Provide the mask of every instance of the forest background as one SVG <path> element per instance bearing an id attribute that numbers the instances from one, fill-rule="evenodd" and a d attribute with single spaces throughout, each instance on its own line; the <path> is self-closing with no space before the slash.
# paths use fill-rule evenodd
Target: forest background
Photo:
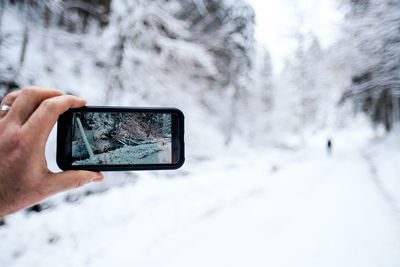
<path id="1" fill-rule="evenodd" d="M 246 189 L 268 187 L 266 198 L 275 192 L 279 205 L 265 217 L 270 230 L 276 227 L 269 216 L 280 210 L 290 209 L 278 195 L 284 195 L 296 203 L 298 195 L 291 190 L 331 183 L 330 177 L 336 182 L 324 194 L 332 197 L 332 203 L 345 194 L 342 187 L 354 189 L 342 204 L 332 206 L 326 217 L 338 213 L 331 221 L 338 229 L 337 251 L 326 242 L 324 247 L 306 241 L 310 254 L 295 255 L 304 259 L 304 266 L 319 266 L 311 252 L 320 247 L 329 255 L 342 266 L 355 266 L 357 259 L 340 250 L 340 244 L 345 243 L 344 230 L 347 226 L 337 226 L 343 221 L 366 223 L 366 230 L 354 239 L 354 249 L 362 255 L 379 255 L 373 258 L 361 257 L 372 266 L 383 266 L 380 260 L 387 259 L 390 266 L 398 266 L 400 259 L 395 252 L 400 246 L 390 237 L 400 228 L 397 219 L 384 219 L 378 222 L 372 214 L 340 213 L 353 205 L 358 208 L 370 202 L 356 202 L 370 181 L 377 194 L 388 203 L 391 215 L 398 216 L 400 195 L 397 163 L 399 143 L 400 92 L 400 3 L 396 0 L 336 0 L 333 5 L 342 15 L 335 39 L 323 46 L 318 34 L 304 27 L 307 15 L 299 1 L 287 0 L 285 5 L 293 14 L 294 26 L 289 37 L 293 48 L 278 67 L 271 52 L 257 38 L 257 17 L 262 13 L 245 0 L 132 0 L 52 0 L 0 0 L 0 95 L 31 85 L 57 88 L 67 93 L 85 97 L 90 105 L 161 106 L 177 107 L 185 113 L 186 127 L 187 163 L 181 170 L 174 172 L 150 173 L 107 173 L 105 183 L 61 194 L 7 219 L 0 232 L 4 244 L 0 245 L 0 264 L 19 266 L 38 261 L 42 252 L 23 245 L 29 238 L 40 243 L 42 238 L 59 250 L 45 261 L 51 266 L 63 250 L 69 251 L 97 240 L 87 228 L 63 230 L 64 223 L 57 224 L 60 214 L 74 207 L 77 217 L 83 210 L 91 218 L 109 222 L 105 214 L 95 214 L 86 205 L 110 205 L 117 222 L 110 228 L 120 227 L 127 215 L 132 225 L 149 215 L 142 207 L 134 206 L 129 211 L 121 207 L 118 195 L 135 202 L 142 198 L 145 207 L 160 195 L 171 201 L 177 196 L 197 197 L 193 205 L 204 206 L 203 214 L 213 214 L 248 195 Z M 164 217 L 162 200 L 154 202 L 154 216 L 186 230 L 186 220 L 193 210 L 182 206 L 180 198 L 166 208 L 175 210 L 174 216 Z M 83 253 L 71 258 L 72 264 L 99 266 L 95 256 L 100 250 L 104 264 L 113 263 L 114 256 L 100 245 L 88 255 Z M 143 223 L 134 228 L 146 232 L 145 225 L 159 235 L 148 237 L 155 245 L 167 233 L 176 238 L 174 227 L 164 229 L 161 223 L 153 227 Z M 122 252 L 123 263 L 145 263 L 149 266 L 158 262 L 145 253 L 137 253 L 135 260 Z M 49 167 L 56 171 L 55 156 L 55 132 L 52 132 L 46 150 Z M 282 225 L 296 224 L 292 233 L 296 236 L 304 225 L 288 213 L 279 220 Z M 46 217 L 59 226 L 48 230 L 38 230 L 31 222 L 43 223 Z M 170 258 L 170 266 L 188 265 L 192 258 L 183 253 L 180 258 Z M 172 247 L 187 249 L 183 246 L 161 244 L 151 248 L 162 256 Z M 109 233 L 117 248 L 123 251 L 124 237 L 116 233 Z M 387 236 L 382 245 L 376 248 L 364 238 Z M 333 143 L 333 157 L 322 161 L 328 139 Z M 209 257 L 203 257 L 205 267 L 218 257 L 197 242 Z M 256 237 L 251 243 L 253 249 L 243 259 L 251 259 L 259 241 Z M 249 208 L 237 208 L 236 213 L 250 219 Z M 320 215 L 311 216 L 306 209 L 301 209 L 310 221 L 320 221 Z M 179 239 L 188 238 L 201 227 L 178 235 Z M 276 237 L 292 245 L 291 234 Z M 385 209 L 378 200 L 371 206 L 376 207 L 376 214 Z M 325 198 L 320 195 L 310 203 L 325 203 Z M 262 265 L 274 258 L 271 256 L 253 263 Z M 230 262 L 220 253 L 225 262 L 240 266 L 240 260 Z M 172 196 L 160 189 L 161 184 L 170 189 Z M 236 217 L 226 216 L 217 221 L 222 223 Z M 262 227 L 247 227 L 271 234 Z M 287 247 L 283 246 L 276 255 L 283 255 Z M 303 240 L 318 236 L 309 232 Z M 303 160 L 304 169 L 296 164 L 299 159 Z M 25 237 L 17 238 L 21 233 L 24 226 Z M 273 199 L 262 199 L 269 203 L 275 203 Z M 385 235 L 383 229 L 394 229 Z M 34 236 L 35 230 L 40 232 L 38 239 Z M 372 195 L 365 190 L 365 199 Z M 206 195 L 213 199 L 209 204 Z M 145 247 L 137 244 L 139 251 Z M 382 222 L 390 222 L 391 228 Z"/>

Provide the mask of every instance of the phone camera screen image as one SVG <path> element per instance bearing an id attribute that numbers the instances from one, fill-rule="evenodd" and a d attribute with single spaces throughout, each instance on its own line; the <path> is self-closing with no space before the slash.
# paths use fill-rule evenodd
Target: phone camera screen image
<path id="1" fill-rule="evenodd" d="M 72 165 L 76 166 L 83 165 L 121 165 L 144 164 L 172 164 L 172 144 L 171 121 L 171 114 L 142 112 L 143 113 L 121 112 L 74 112 L 72 116 Z"/>
<path id="2" fill-rule="evenodd" d="M 142 170 L 164 170 L 179 169 L 185 162 L 184 141 L 184 114 L 177 108 L 166 108 L 86 106 L 81 108 L 71 109 L 59 116 L 57 127 L 57 163 L 61 170 L 79 170 L 111 171 Z"/>

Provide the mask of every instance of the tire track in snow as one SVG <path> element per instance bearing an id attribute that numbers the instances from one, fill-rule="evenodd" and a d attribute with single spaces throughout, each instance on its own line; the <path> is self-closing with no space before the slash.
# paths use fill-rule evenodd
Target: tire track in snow
<path id="1" fill-rule="evenodd" d="M 365 152 L 361 152 L 362 156 L 366 162 L 370 171 L 371 175 L 371 177 L 377 189 L 377 190 L 380 194 L 385 200 L 391 208 L 394 211 L 400 221 L 400 210 L 399 205 L 395 199 L 388 191 L 385 187 L 383 182 L 382 181 L 379 177 L 377 169 L 369 153 Z"/>

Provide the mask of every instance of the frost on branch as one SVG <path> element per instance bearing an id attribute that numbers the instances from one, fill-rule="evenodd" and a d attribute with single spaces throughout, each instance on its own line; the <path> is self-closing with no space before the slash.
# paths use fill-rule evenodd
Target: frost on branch
<path id="1" fill-rule="evenodd" d="M 348 38 L 352 45 L 351 49 L 353 56 L 352 60 L 353 64 L 353 75 L 351 85 L 345 93 L 342 99 L 351 99 L 357 111 L 362 111 L 369 115 L 373 122 L 377 124 L 383 124 L 389 132 L 394 125 L 399 123 L 400 119 L 400 10 L 400 2 L 391 0 L 377 1 L 379 0 L 372 0 L 370 1 L 358 1 L 353 3 L 353 10 L 348 16 L 347 22 Z"/>

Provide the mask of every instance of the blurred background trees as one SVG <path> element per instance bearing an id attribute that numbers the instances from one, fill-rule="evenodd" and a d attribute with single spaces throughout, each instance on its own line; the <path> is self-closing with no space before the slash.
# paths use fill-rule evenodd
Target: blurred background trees
<path id="1" fill-rule="evenodd" d="M 176 106 L 182 108 L 193 122 L 193 126 L 187 125 L 193 134 L 201 135 L 198 125 L 206 125 L 218 131 L 227 145 L 236 136 L 256 143 L 282 132 L 300 133 L 305 130 L 333 127 L 339 119 L 349 115 L 340 111 L 339 101 L 351 100 L 356 111 L 365 112 L 377 126 L 381 124 L 389 131 L 398 123 L 400 115 L 399 69 L 400 47 L 399 42 L 400 4 L 393 0 L 338 1 L 349 7 L 341 38 L 329 48 L 323 48 L 317 36 L 310 32 L 305 32 L 300 23 L 292 34 L 297 47 L 293 54 L 287 58 L 285 66 L 281 72 L 275 74 L 269 51 L 255 41 L 255 11 L 246 1 L 186 0 L 121 1 L 103 0 L 68 1 L 0 0 L 0 93 L 4 95 L 14 89 L 33 84 L 59 88 L 64 91 L 89 98 L 89 104 Z M 303 15 L 299 13 L 300 22 Z"/>
<path id="2" fill-rule="evenodd" d="M 348 42 L 351 46 L 351 59 L 349 64 L 352 64 L 352 75 L 351 84 L 343 97 L 345 99 L 351 99 L 356 110 L 365 112 L 375 124 L 383 124 L 388 132 L 392 129 L 394 125 L 399 123 L 400 117 L 400 2 L 393 0 L 385 0 L 381 1 L 371 0 L 364 0 L 362 1 L 351 1 L 351 10 L 347 17 L 346 25 Z"/>

